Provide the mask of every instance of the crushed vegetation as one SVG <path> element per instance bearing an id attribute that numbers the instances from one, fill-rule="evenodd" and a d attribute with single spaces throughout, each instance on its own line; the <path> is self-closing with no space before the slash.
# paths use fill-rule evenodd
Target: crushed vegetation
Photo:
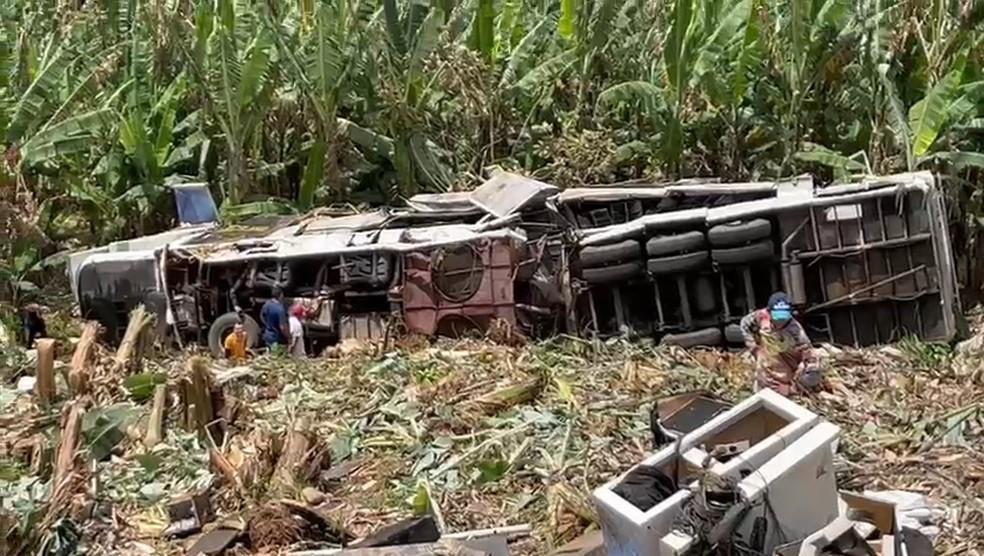
<path id="1" fill-rule="evenodd" d="M 599 342 L 563 337 L 540 343 L 507 345 L 486 339 L 428 341 L 410 338 L 394 345 L 343 344 L 323 358 L 301 361 L 266 355 L 237 367 L 191 354 L 136 350 L 124 357 L 98 345 L 83 382 L 71 382 L 73 340 L 60 340 L 56 402 L 46 407 L 14 389 L 19 373 L 33 371 L 29 364 L 6 368 L 0 395 L 0 554 L 181 554 L 197 537 L 166 534 L 169 503 L 179 496 L 208 492 L 216 517 L 203 530 L 221 527 L 237 530 L 240 552 L 283 553 L 296 548 L 317 548 L 360 537 L 401 518 L 429 512 L 446 532 L 530 523 L 534 534 L 512 545 L 512 554 L 543 554 L 594 526 L 590 492 L 650 452 L 649 411 L 659 397 L 702 388 L 736 402 L 750 393 L 751 366 L 741 353 L 660 347 L 618 340 Z M 839 486 L 845 490 L 902 489 L 925 494 L 948 508 L 936 554 L 980 554 L 984 537 L 984 376 L 975 343 L 960 350 L 908 341 L 892 347 L 859 350 L 825 347 L 827 384 L 823 392 L 800 401 L 844 429 L 837 462 Z M 77 440 L 67 434 L 74 411 L 81 414 Z M 29 360 L 26 355 L 7 345 L 4 360 Z M 159 425 L 152 422 L 155 406 L 160 407 Z"/>

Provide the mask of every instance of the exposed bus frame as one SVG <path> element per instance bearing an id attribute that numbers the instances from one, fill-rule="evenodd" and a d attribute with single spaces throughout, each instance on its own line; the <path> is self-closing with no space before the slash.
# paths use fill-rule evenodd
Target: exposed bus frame
<path id="1" fill-rule="evenodd" d="M 320 212 L 258 224 L 255 228 L 225 228 L 206 222 L 77 254 L 69 262 L 70 279 L 85 316 L 103 321 L 117 338 L 130 306 L 149 302 L 176 336 L 204 343 L 221 316 L 233 311 L 255 318 L 271 284 L 287 280 L 290 272 L 307 280 L 303 288 L 288 288 L 288 297 L 305 299 L 317 308 L 309 323 L 313 337 L 335 342 L 356 329 L 371 337 L 402 331 L 445 334 L 439 322 L 450 316 L 482 331 L 497 319 L 535 336 L 564 331 L 581 335 L 651 334 L 668 339 L 691 333 L 702 322 L 688 302 L 694 280 L 705 286 L 716 281 L 721 293 L 702 323 L 724 331 L 777 287 L 787 290 L 818 339 L 856 345 L 896 340 L 908 333 L 939 342 L 951 339 L 962 330 L 963 322 L 943 199 L 931 173 L 923 172 L 869 179 L 854 184 L 815 189 L 811 179 L 733 184 L 681 182 L 659 186 L 578 188 L 565 190 L 509 173 L 500 173 L 474 192 L 419 195 L 408 200 L 408 207 L 337 217 Z M 695 274 L 671 274 L 676 286 L 661 294 L 659 264 L 626 280 L 592 285 L 585 280 L 584 252 L 623 242 L 641 263 L 647 263 L 646 240 L 682 232 L 709 234 L 718 225 L 761 218 L 771 221 L 774 253 L 754 267 L 713 262 Z M 109 266 L 123 261 L 153 266 L 153 283 L 131 283 L 128 277 L 111 277 Z M 468 283 L 467 298 L 449 299 L 436 286 L 440 273 L 459 274 Z M 872 317 L 865 311 L 875 311 L 877 322 L 891 312 L 891 330 L 858 323 Z M 613 325 L 598 316 L 602 296 L 611 307 Z M 854 261 L 840 264 L 840 281 L 826 276 L 830 261 Z M 882 258 L 888 267 L 885 274 L 871 271 Z M 665 306 L 664 296 L 676 297 L 680 307 Z M 458 269 L 445 269 L 452 249 Z M 895 253 L 905 256 L 904 264 L 890 264 Z M 900 314 L 900 307 L 913 310 L 913 320 Z M 354 263 L 363 274 L 350 280 Z M 885 203 L 895 203 L 897 211 L 885 211 Z"/>

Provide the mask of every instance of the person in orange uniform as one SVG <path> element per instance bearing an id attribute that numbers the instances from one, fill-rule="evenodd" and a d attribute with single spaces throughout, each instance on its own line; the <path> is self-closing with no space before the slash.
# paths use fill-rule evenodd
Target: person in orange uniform
<path id="1" fill-rule="evenodd" d="M 226 357 L 231 360 L 238 362 L 245 361 L 248 357 L 248 353 L 247 349 L 248 343 L 248 337 L 243 323 L 236 323 L 232 332 L 226 337 L 223 344 Z"/>

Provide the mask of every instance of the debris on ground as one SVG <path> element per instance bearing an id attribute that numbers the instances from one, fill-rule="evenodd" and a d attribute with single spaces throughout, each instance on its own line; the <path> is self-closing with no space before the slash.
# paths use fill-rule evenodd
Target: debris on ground
<path id="1" fill-rule="evenodd" d="M 328 357 L 300 361 L 265 354 L 235 368 L 206 357 L 163 351 L 135 341 L 126 357 L 86 338 L 91 328 L 84 325 L 74 337 L 58 339 L 54 397 L 49 405 L 42 404 L 36 389 L 17 391 L 18 378 L 37 372 L 17 346 L 6 347 L 0 361 L 18 361 L 16 370 L 4 370 L 0 390 L 0 554 L 69 553 L 85 549 L 100 553 L 183 554 L 196 545 L 197 553 L 333 551 L 402 520 L 431 516 L 446 543 L 453 533 L 531 524 L 531 533 L 510 536 L 509 555 L 546 554 L 599 527 L 590 492 L 653 453 L 652 414 L 659 399 L 693 391 L 733 405 L 751 394 L 751 366 L 742 354 L 713 350 L 693 350 L 617 340 L 602 342 L 563 337 L 537 343 L 504 346 L 482 338 L 353 345 Z M 795 401 L 842 429 L 834 467 L 839 488 L 876 498 L 881 491 L 903 491 L 920 496 L 904 519 L 920 520 L 940 554 L 980 554 L 984 541 L 984 377 L 977 356 L 908 340 L 888 350 L 825 348 L 827 382 L 819 393 Z M 215 519 L 196 518 L 198 531 L 175 539 L 170 508 L 181 497 L 206 495 Z"/>
<path id="2" fill-rule="evenodd" d="M 720 553 L 721 547 L 731 547 L 741 554 L 775 554 L 781 556 L 893 556 L 897 554 L 918 554 L 906 536 L 916 532 L 922 539 L 939 531 L 933 526 L 943 513 L 933 515 L 924 496 L 898 491 L 863 496 L 846 492 L 838 493 L 834 459 L 842 429 L 772 390 L 763 389 L 723 412 L 719 413 L 648 457 L 621 476 L 597 488 L 593 494 L 603 533 L 604 547 L 609 554 L 646 554 L 652 556 L 677 556 Z"/>

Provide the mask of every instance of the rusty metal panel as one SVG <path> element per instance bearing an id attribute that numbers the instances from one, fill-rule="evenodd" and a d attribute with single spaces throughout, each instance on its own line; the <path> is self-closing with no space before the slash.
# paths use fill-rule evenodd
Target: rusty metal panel
<path id="1" fill-rule="evenodd" d="M 482 330 L 496 317 L 514 325 L 516 321 L 513 282 L 518 261 L 517 248 L 509 239 L 486 239 L 404 255 L 404 282 L 402 296 L 405 322 L 409 331 L 429 335 L 440 332 L 442 321 L 454 322 Z M 457 267 L 444 267 L 450 255 L 456 255 L 458 263 L 468 258 L 461 255 L 464 249 L 474 252 L 473 266 Z"/>

